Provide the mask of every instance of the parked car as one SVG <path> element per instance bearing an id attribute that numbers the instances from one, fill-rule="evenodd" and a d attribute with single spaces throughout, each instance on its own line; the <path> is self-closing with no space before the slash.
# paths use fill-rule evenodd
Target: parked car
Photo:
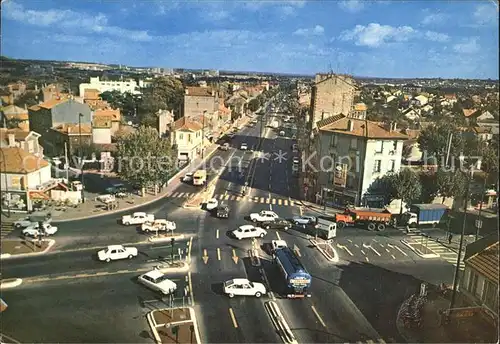
<path id="1" fill-rule="evenodd" d="M 293 157 L 292 159 L 292 163 L 295 164 L 299 164 L 300 160 L 299 157 Z"/>
<path id="2" fill-rule="evenodd" d="M 251 221 L 255 223 L 256 222 L 272 221 L 275 219 L 279 217 L 275 212 L 266 210 L 262 210 L 261 212 L 257 213 L 251 213 L 250 216 L 249 215 Z"/>
<path id="3" fill-rule="evenodd" d="M 48 214 L 44 214 L 41 216 L 33 216 L 33 215 L 19 219 L 13 223 L 13 226 L 18 229 L 20 228 L 24 228 L 36 225 L 41 221 L 45 223 L 49 223 L 53 220 L 52 219 Z"/>
<path id="4" fill-rule="evenodd" d="M 45 236 L 54 235 L 58 230 L 58 228 L 48 223 L 43 223 L 42 225 L 42 229 L 39 228 L 39 223 L 34 223 L 36 224 L 31 225 L 23 230 L 22 232 L 22 236 L 33 237 L 35 238 L 41 236 L 39 235 Z"/>
<path id="5" fill-rule="evenodd" d="M 225 205 L 219 205 L 218 209 L 217 207 L 216 217 L 219 218 L 229 218 L 230 210 L 229 206 Z"/>
<path id="6" fill-rule="evenodd" d="M 152 222 L 146 222 L 141 225 L 141 230 L 145 232 L 167 231 L 172 231 L 176 229 L 176 223 L 172 221 L 169 221 L 165 219 L 156 219 Z"/>
<path id="7" fill-rule="evenodd" d="M 247 150 L 248 148 L 247 143 L 241 143 L 240 148 L 240 150 Z"/>
<path id="8" fill-rule="evenodd" d="M 219 204 L 218 200 L 214 198 L 210 199 L 206 202 L 206 209 L 209 211 L 211 211 L 217 208 Z"/>
<path id="9" fill-rule="evenodd" d="M 220 149 L 225 151 L 229 150 L 229 143 L 225 142 L 227 143 L 222 144 L 220 147 Z"/>
<path id="10" fill-rule="evenodd" d="M 285 133 L 282 129 L 279 133 L 280 136 L 285 136 Z"/>
<path id="11" fill-rule="evenodd" d="M 312 216 L 307 215 L 303 216 L 297 216 L 293 217 L 293 221 L 295 224 L 302 225 L 306 225 L 315 224 L 316 222 L 317 221 L 315 216 Z"/>
<path id="12" fill-rule="evenodd" d="M 152 270 L 138 277 L 138 281 L 142 284 L 151 289 L 156 291 L 160 291 L 162 294 L 167 295 L 172 294 L 177 289 L 177 285 L 174 282 L 167 278 L 167 276 L 158 270 Z"/>
<path id="13" fill-rule="evenodd" d="M 237 239 L 239 240 L 247 238 L 256 238 L 258 237 L 263 238 L 267 233 L 264 229 L 260 227 L 256 227 L 252 225 L 244 225 L 232 231 L 233 236 Z"/>
<path id="14" fill-rule="evenodd" d="M 105 249 L 98 251 L 97 255 L 99 260 L 102 261 L 109 262 L 113 260 L 128 259 L 132 259 L 138 255 L 138 249 L 134 247 L 125 247 L 121 245 L 110 245 Z"/>
<path id="15" fill-rule="evenodd" d="M 266 290 L 265 286 L 261 283 L 255 282 L 251 282 L 247 279 L 237 278 L 224 282 L 224 293 L 228 295 L 231 298 L 235 296 L 251 296 L 260 297 L 266 294 Z"/>
<path id="16" fill-rule="evenodd" d="M 122 224 L 126 225 L 141 224 L 148 222 L 154 222 L 154 214 L 148 214 L 144 212 L 136 212 L 131 215 L 126 215 L 122 216 Z"/>
<path id="17" fill-rule="evenodd" d="M 274 220 L 268 221 L 264 221 L 260 223 L 260 226 L 268 230 L 270 229 L 287 230 L 291 228 L 292 227 L 292 223 L 288 220 L 279 218 L 275 218 Z"/>

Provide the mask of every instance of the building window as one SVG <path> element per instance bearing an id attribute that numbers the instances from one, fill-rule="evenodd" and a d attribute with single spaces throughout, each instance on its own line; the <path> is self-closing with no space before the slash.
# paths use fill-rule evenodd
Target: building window
<path id="1" fill-rule="evenodd" d="M 181 132 L 179 135 L 179 140 L 183 140 L 183 135 Z"/>
<path id="2" fill-rule="evenodd" d="M 393 141 L 392 144 L 393 147 L 392 148 L 393 151 L 396 151 L 397 149 L 397 141 Z"/>
<path id="3" fill-rule="evenodd" d="M 353 149 L 357 149 L 357 140 L 356 138 L 352 138 L 350 142 L 350 148 Z"/>
<path id="4" fill-rule="evenodd" d="M 376 141 L 375 153 L 382 153 L 383 151 L 383 141 Z"/>
<path id="5" fill-rule="evenodd" d="M 485 280 L 484 284 L 484 288 L 482 296 L 482 299 L 485 305 L 487 305 L 490 309 L 494 310 L 498 310 L 498 297 L 497 288 L 494 283 L 488 280 Z"/>
<path id="6" fill-rule="evenodd" d="M 381 160 L 375 160 L 374 163 L 373 172 L 376 173 L 380 173 L 381 169 Z"/>
<path id="7" fill-rule="evenodd" d="M 338 139 L 337 135 L 333 134 L 335 135 L 332 135 L 331 144 L 332 147 L 336 147 L 338 143 Z"/>
<path id="8" fill-rule="evenodd" d="M 390 159 L 389 164 L 388 172 L 394 172 L 395 170 L 396 161 L 395 160 L 391 160 Z"/>
<path id="9" fill-rule="evenodd" d="M 478 274 L 473 271 L 471 271 L 471 272 L 468 289 L 471 294 L 476 295 L 477 291 L 478 283 Z"/>

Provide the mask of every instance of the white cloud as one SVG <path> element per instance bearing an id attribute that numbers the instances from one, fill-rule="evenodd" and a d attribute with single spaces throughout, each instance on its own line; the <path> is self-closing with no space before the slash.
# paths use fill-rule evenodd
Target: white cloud
<path id="1" fill-rule="evenodd" d="M 84 45 L 88 44 L 90 41 L 89 37 L 75 35 L 57 34 L 54 35 L 50 37 L 56 42 L 78 45 Z"/>
<path id="2" fill-rule="evenodd" d="M 445 42 L 449 41 L 450 38 L 449 35 L 432 31 L 426 31 L 425 34 L 425 38 L 431 41 L 438 42 Z"/>
<path id="3" fill-rule="evenodd" d="M 101 13 L 94 16 L 81 12 L 77 12 L 70 10 L 59 10 L 51 9 L 43 11 L 25 9 L 23 5 L 17 3 L 12 1 L 4 2 L 3 9 L 3 13 L 7 19 L 29 24 L 34 26 L 59 28 L 63 30 L 74 30 L 80 32 L 97 33 L 135 41 L 150 41 L 154 38 L 149 35 L 147 31 L 139 30 L 131 30 L 115 26 L 109 25 L 107 16 Z"/>
<path id="4" fill-rule="evenodd" d="M 498 3 L 496 6 L 492 4 L 482 4 L 477 6 L 473 14 L 473 17 L 477 24 L 482 25 L 490 25 L 494 24 L 498 25 Z"/>
<path id="5" fill-rule="evenodd" d="M 465 54 L 474 54 L 478 52 L 481 48 L 477 37 L 473 37 L 468 39 L 461 43 L 458 43 L 453 46 L 453 50 L 458 53 Z"/>
<path id="6" fill-rule="evenodd" d="M 338 5 L 342 9 L 349 12 L 354 13 L 358 12 L 364 9 L 364 5 L 365 5 L 363 0 L 343 0 L 345 1 L 340 1 Z"/>
<path id="7" fill-rule="evenodd" d="M 229 18 L 229 12 L 228 12 L 224 10 L 209 10 L 211 11 L 200 12 L 200 14 L 205 20 L 212 21 L 220 21 Z"/>
<path id="8" fill-rule="evenodd" d="M 358 25 L 352 30 L 347 30 L 342 32 L 339 38 L 344 41 L 354 41 L 356 45 L 361 46 L 377 47 L 382 45 L 385 43 L 406 41 L 413 37 L 417 36 L 418 32 L 411 27 L 408 26 L 394 27 L 387 25 L 381 25 L 377 23 L 370 23 L 368 26 Z"/>
<path id="9" fill-rule="evenodd" d="M 425 26 L 443 24 L 448 18 L 448 16 L 442 13 L 431 13 L 429 14 L 428 14 L 422 19 L 421 24 Z"/>
<path id="10" fill-rule="evenodd" d="M 299 36 L 319 36 L 324 34 L 324 29 L 322 26 L 318 25 L 317 25 L 313 28 L 304 28 L 298 29 L 292 34 Z"/>
<path id="11" fill-rule="evenodd" d="M 297 8 L 303 8 L 307 2 L 303 0 L 286 0 L 282 1 L 276 0 L 254 0 L 252 1 L 246 1 L 242 3 L 245 9 L 256 12 L 262 9 L 275 6 L 285 6 Z"/>

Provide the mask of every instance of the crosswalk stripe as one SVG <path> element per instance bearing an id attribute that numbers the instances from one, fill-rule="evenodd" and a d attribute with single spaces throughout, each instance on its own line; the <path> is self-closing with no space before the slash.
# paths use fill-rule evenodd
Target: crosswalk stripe
<path id="1" fill-rule="evenodd" d="M 239 201 L 243 198 L 241 196 L 236 196 L 236 201 Z"/>
<path id="2" fill-rule="evenodd" d="M 280 199 L 278 199 L 278 205 L 282 205 L 282 200 Z"/>
<path id="3" fill-rule="evenodd" d="M 283 204 L 286 206 L 288 206 L 288 200 L 283 200 Z"/>
<path id="4" fill-rule="evenodd" d="M 272 204 L 275 205 L 276 203 L 276 199 L 273 198 L 272 200 Z"/>
<path id="5" fill-rule="evenodd" d="M 224 200 L 229 200 L 229 195 L 225 195 Z"/>
<path id="6" fill-rule="evenodd" d="M 178 192 L 173 193 L 170 197 L 175 197 L 173 198 L 178 197 L 176 196 L 180 193 Z"/>
<path id="7" fill-rule="evenodd" d="M 266 204 L 269 204 L 270 203 L 270 199 L 268 198 L 266 198 L 265 201 Z"/>
<path id="8" fill-rule="evenodd" d="M 290 202 L 290 206 L 293 206 L 294 205 L 294 201 L 292 199 Z"/>
<path id="9" fill-rule="evenodd" d="M 260 203 L 264 203 L 264 199 L 262 196 L 260 199 Z"/>

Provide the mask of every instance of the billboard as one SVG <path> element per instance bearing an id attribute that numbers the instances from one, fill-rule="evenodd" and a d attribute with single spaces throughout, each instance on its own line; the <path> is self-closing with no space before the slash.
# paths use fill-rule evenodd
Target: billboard
<path id="1" fill-rule="evenodd" d="M 345 188 L 347 180 L 347 176 L 348 164 L 336 163 L 335 165 L 333 182 L 335 187 L 340 187 Z"/>

